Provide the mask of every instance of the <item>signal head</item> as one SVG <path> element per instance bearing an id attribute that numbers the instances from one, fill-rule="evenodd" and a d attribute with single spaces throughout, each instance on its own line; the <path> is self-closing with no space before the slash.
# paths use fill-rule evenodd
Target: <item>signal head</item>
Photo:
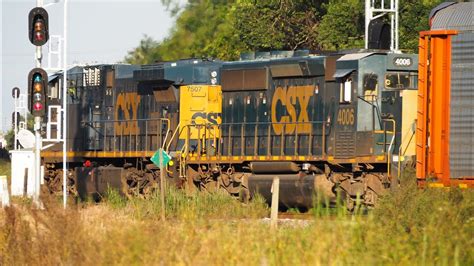
<path id="1" fill-rule="evenodd" d="M 34 68 L 36 69 L 31 70 L 28 76 L 28 84 L 29 104 L 30 110 L 33 116 L 37 117 L 41 117 L 46 114 L 45 110 L 47 105 L 46 99 L 47 95 L 46 89 L 48 84 L 48 78 L 47 74 L 43 69 L 39 68 Z"/>
<path id="2" fill-rule="evenodd" d="M 48 20 L 48 14 L 45 9 L 40 7 L 36 7 L 31 10 L 29 14 L 29 38 L 31 43 L 37 46 L 41 46 L 45 44 L 49 39 Z"/>

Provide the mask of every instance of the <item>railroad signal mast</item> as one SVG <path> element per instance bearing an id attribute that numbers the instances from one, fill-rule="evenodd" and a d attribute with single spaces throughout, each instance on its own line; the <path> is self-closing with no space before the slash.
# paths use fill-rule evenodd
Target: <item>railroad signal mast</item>
<path id="1" fill-rule="evenodd" d="M 46 10 L 42 6 L 42 0 L 37 0 L 37 6 L 30 11 L 28 17 L 28 34 L 30 42 L 37 47 L 35 56 L 36 62 L 36 68 L 32 69 L 28 76 L 28 98 L 29 108 L 34 118 L 35 144 L 34 152 L 35 154 L 35 165 L 34 169 L 35 177 L 35 186 L 33 200 L 36 206 L 40 207 L 41 205 L 39 198 L 40 193 L 41 171 L 41 160 L 40 154 L 42 146 L 41 131 L 41 123 L 46 114 L 46 107 L 47 103 L 46 99 L 47 95 L 48 77 L 46 71 L 41 68 L 42 52 L 42 46 L 47 43 L 49 39 L 48 14 Z"/>
<path id="2" fill-rule="evenodd" d="M 374 40 L 382 40 L 386 37 L 390 36 L 389 45 L 389 50 L 395 53 L 400 53 L 399 48 L 399 36 L 398 32 L 399 24 L 399 0 L 365 0 L 365 49 L 380 49 L 376 43 L 374 48 Z M 386 22 L 389 22 L 390 26 L 389 33 L 388 30 L 388 26 Z"/>

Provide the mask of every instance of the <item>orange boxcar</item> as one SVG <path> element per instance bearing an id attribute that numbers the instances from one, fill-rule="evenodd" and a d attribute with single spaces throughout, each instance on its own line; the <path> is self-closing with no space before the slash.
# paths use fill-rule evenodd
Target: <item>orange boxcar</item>
<path id="1" fill-rule="evenodd" d="M 474 187 L 474 26 L 472 14 L 474 9 L 474 2 L 465 3 L 443 3 L 432 11 L 430 15 L 430 21 L 431 31 L 420 32 L 419 47 L 419 68 L 418 105 L 416 139 L 416 155 L 417 159 L 416 168 L 416 173 L 420 186 L 433 186 L 437 187 L 458 186 L 463 188 Z"/>

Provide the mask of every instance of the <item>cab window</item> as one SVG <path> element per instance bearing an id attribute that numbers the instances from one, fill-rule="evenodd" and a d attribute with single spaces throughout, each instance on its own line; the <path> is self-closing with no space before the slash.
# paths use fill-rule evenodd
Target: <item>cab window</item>
<path id="1" fill-rule="evenodd" d="M 365 101 L 371 102 L 375 101 L 377 96 L 378 90 L 378 77 L 377 75 L 373 73 L 368 73 L 370 74 L 364 74 L 363 79 L 363 96 Z"/>
<path id="2" fill-rule="evenodd" d="M 351 102 L 352 90 L 352 78 L 349 77 L 340 83 L 340 103 L 349 103 Z"/>
<path id="3" fill-rule="evenodd" d="M 388 89 L 394 89 L 398 90 L 409 89 L 417 89 L 417 79 L 418 77 L 416 73 L 406 72 L 388 72 L 385 76 L 385 88 Z"/>

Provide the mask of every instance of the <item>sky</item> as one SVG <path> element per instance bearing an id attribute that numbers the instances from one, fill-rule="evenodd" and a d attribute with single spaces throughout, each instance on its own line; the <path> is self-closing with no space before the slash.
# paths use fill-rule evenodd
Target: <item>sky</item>
<path id="1" fill-rule="evenodd" d="M 68 64 L 116 63 L 122 61 L 128 52 L 139 45 L 139 42 L 145 34 L 159 41 L 167 36 L 174 22 L 169 13 L 159 0 L 68 0 L 68 41 Z M 28 41 L 28 14 L 31 9 L 36 6 L 36 0 L 0 0 L 1 27 L 0 32 L 1 39 L 0 46 L 1 53 L 0 60 L 0 117 L 1 121 L 0 132 L 8 130 L 11 126 L 11 115 L 13 108 L 12 87 L 19 87 L 22 93 L 26 93 L 27 77 L 29 71 L 35 67 L 35 47 Z M 50 35 L 63 35 L 63 0 L 58 3 L 45 7 L 49 14 L 49 29 Z M 50 40 L 43 48 L 43 67 L 48 66 L 48 45 L 53 44 Z M 55 0 L 43 0 L 45 6 Z"/>

